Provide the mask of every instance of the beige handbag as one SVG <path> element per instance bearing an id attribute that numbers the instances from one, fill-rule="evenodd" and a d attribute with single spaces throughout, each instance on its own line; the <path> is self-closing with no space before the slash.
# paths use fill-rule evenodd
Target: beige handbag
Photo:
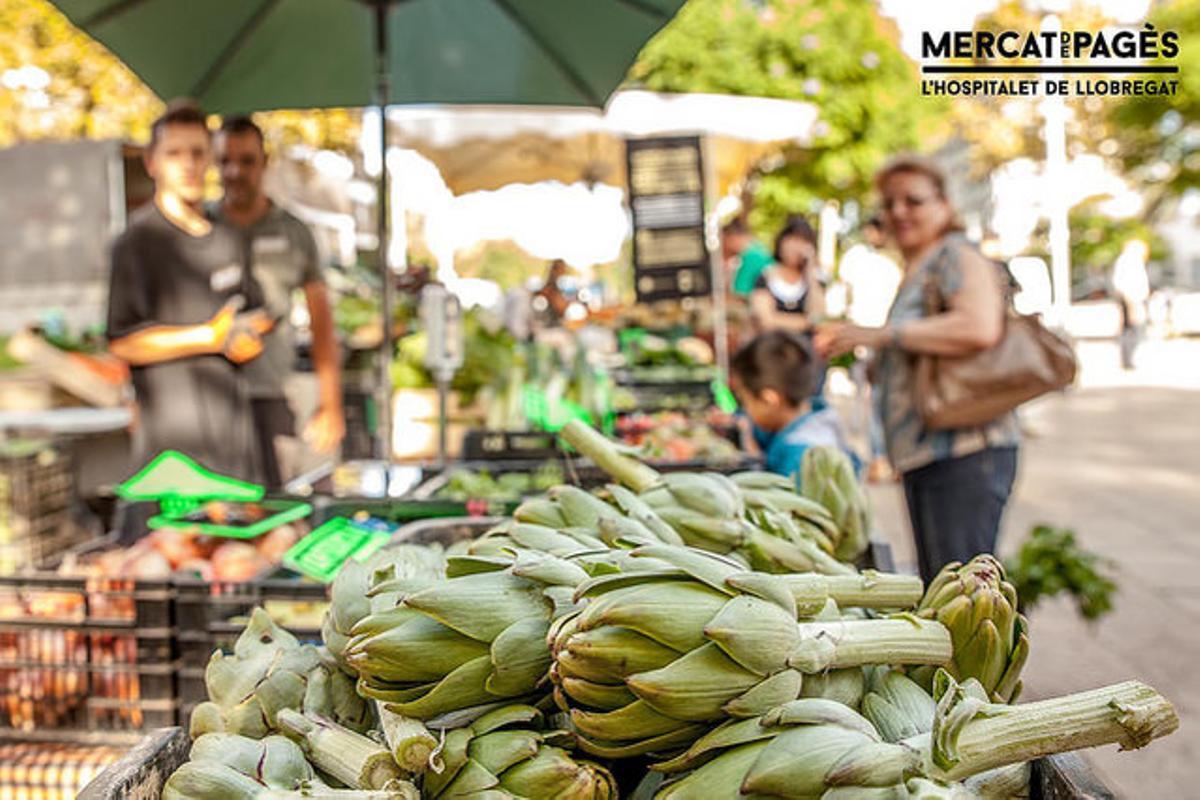
<path id="1" fill-rule="evenodd" d="M 991 348 L 970 355 L 953 357 L 926 355 L 917 356 L 915 379 L 915 404 L 925 427 L 934 430 L 977 427 L 987 424 L 1031 399 L 1073 384 L 1077 366 L 1073 349 L 1069 343 L 1043 326 L 1037 316 L 1018 314 L 1007 292 L 1004 333 L 1000 342 Z M 936 279 L 931 274 L 924 287 L 926 314 L 939 314 L 945 308 L 943 295 Z"/>

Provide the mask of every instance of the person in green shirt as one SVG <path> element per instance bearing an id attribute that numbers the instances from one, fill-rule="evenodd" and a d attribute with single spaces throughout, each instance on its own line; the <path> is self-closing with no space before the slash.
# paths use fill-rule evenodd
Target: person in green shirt
<path id="1" fill-rule="evenodd" d="M 739 216 L 726 224 L 722 230 L 722 254 L 728 270 L 733 273 L 732 289 L 734 293 L 746 297 L 750 295 L 760 276 L 773 262 L 772 254 L 762 243 L 754 239 L 744 220 Z"/>

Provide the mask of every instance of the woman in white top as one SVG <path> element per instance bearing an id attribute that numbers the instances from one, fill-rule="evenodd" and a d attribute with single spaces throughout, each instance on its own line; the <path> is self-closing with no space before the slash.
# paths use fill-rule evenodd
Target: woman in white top
<path id="1" fill-rule="evenodd" d="M 801 216 L 791 217 L 776 239 L 774 255 L 775 262 L 759 276 L 751 296 L 751 309 L 756 331 L 782 330 L 800 334 L 809 334 L 815 321 L 819 321 L 825 312 L 824 291 L 818 280 L 817 239 L 815 231 Z"/>

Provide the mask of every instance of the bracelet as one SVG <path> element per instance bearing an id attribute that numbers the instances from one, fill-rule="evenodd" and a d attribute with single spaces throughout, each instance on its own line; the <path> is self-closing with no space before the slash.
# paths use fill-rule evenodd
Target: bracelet
<path id="1" fill-rule="evenodd" d="M 890 346 L 899 349 L 902 347 L 901 340 L 901 336 L 902 332 L 900 326 L 896 325 L 890 325 Z"/>

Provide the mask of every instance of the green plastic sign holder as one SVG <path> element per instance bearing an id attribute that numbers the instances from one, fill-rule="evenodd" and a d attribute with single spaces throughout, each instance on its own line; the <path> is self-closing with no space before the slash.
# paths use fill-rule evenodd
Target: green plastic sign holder
<path id="1" fill-rule="evenodd" d="M 373 530 L 343 517 L 334 517 L 313 531 L 294 545 L 284 554 L 283 565 L 289 569 L 327 584 L 332 582 L 345 563 L 351 559 L 361 562 L 367 559 L 390 541 L 392 534 L 388 531 Z"/>
<path id="2" fill-rule="evenodd" d="M 253 483 L 217 474 L 203 467 L 186 455 L 171 449 L 159 454 L 137 473 L 116 487 L 115 492 L 122 499 L 133 502 L 158 502 L 163 512 L 171 516 L 186 515 L 207 500 L 218 499 L 235 502 L 257 502 L 263 498 L 266 489 Z"/>
<path id="3" fill-rule="evenodd" d="M 713 380 L 711 387 L 715 405 L 720 411 L 730 414 L 735 413 L 739 407 L 736 397 L 724 381 L 718 378 Z"/>
<path id="4" fill-rule="evenodd" d="M 187 518 L 189 514 L 197 508 L 192 508 L 182 514 L 176 514 L 169 511 L 151 518 L 146 525 L 152 529 L 172 528 L 190 531 L 209 536 L 237 539 L 251 539 L 256 538 L 280 526 L 306 517 L 312 513 L 312 506 L 306 502 L 289 500 L 265 500 L 259 505 L 272 513 L 248 526 L 238 526 L 199 521 Z"/>

